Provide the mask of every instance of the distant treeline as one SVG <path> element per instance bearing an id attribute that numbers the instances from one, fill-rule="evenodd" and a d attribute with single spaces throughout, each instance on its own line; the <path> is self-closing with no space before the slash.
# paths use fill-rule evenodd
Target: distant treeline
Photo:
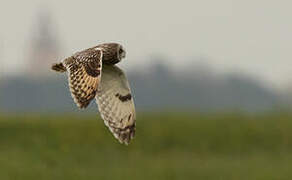
<path id="1" fill-rule="evenodd" d="M 174 73 L 165 66 L 161 64 L 156 64 L 147 68 L 148 72 L 142 72 L 134 71 L 127 73 L 132 89 L 137 109 L 141 111 L 148 110 L 175 109 L 202 111 L 228 111 L 232 110 L 241 111 L 262 111 L 271 110 L 282 105 L 281 97 L 275 92 L 262 85 L 260 81 L 241 74 L 216 75 L 207 68 L 205 69 L 200 67 L 194 68 L 191 67 L 187 70 L 179 74 Z M 56 111 L 65 112 L 77 111 L 69 92 L 66 77 L 58 74 L 57 74 L 48 78 L 42 78 L 14 77 L 2 79 L 0 85 L 0 109 L 6 111 L 21 111 L 52 112 Z M 93 102 L 88 111 L 96 111 L 96 104 Z"/>

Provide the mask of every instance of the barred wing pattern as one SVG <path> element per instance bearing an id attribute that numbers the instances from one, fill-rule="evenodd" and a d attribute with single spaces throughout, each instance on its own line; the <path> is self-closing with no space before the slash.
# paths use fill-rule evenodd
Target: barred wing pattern
<path id="1" fill-rule="evenodd" d="M 104 65 L 102 70 L 101 89 L 97 94 L 96 99 L 101 116 L 105 124 L 110 130 L 113 134 L 120 142 L 120 143 L 129 144 L 130 140 L 134 137 L 135 131 L 135 121 L 136 119 L 135 108 L 128 81 L 123 71 L 116 66 L 110 66 Z"/>
<path id="2" fill-rule="evenodd" d="M 66 68 L 68 72 L 68 78 L 70 91 L 75 103 L 76 103 L 79 108 L 86 108 L 94 97 L 95 97 L 97 92 L 101 77 L 102 61 L 102 51 L 94 49 L 89 49 L 75 54 L 71 57 L 65 59 L 63 63 Z"/>

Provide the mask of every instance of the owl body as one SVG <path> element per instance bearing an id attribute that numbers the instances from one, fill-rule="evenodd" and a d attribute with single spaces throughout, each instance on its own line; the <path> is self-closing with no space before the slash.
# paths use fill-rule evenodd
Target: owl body
<path id="1" fill-rule="evenodd" d="M 120 44 L 114 43 L 105 43 L 76 53 L 59 63 L 53 65 L 52 69 L 59 72 L 67 72 L 68 74 L 69 88 L 74 101 L 79 108 L 86 108 L 95 97 L 102 118 L 105 124 L 121 143 L 128 144 L 135 134 L 136 117 L 134 104 L 128 81 L 122 70 L 115 66 L 120 61 L 127 55 L 124 49 Z"/>

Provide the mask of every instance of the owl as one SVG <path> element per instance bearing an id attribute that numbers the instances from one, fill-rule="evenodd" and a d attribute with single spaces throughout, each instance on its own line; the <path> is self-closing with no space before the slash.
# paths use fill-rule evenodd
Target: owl
<path id="1" fill-rule="evenodd" d="M 114 43 L 105 43 L 76 53 L 69 57 L 64 59 L 61 63 L 52 64 L 52 70 L 59 72 L 67 72 L 68 76 L 69 87 L 72 97 L 79 108 L 86 108 L 94 98 L 97 104 L 100 114 L 105 124 L 113 134 L 119 141 L 121 143 L 128 145 L 130 141 L 135 135 L 136 117 L 135 108 L 133 99 L 128 81 L 123 71 L 115 65 L 123 59 L 125 58 L 126 54 L 125 50 L 120 44 Z"/>

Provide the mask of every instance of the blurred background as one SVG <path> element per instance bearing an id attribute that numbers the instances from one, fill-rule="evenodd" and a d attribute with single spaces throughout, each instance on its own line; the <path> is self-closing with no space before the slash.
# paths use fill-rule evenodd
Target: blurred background
<path id="1" fill-rule="evenodd" d="M 0 179 L 144 179 L 291 179 L 292 141 L 292 112 L 292 70 L 291 51 L 292 35 L 291 8 L 292 2 L 283 0 L 275 1 L 252 0 L 240 1 L 223 0 L 219 1 L 204 0 L 189 1 L 185 0 L 179 1 L 90 1 L 14 1 L 2 0 L 0 8 L 0 168 Z M 127 57 L 118 66 L 123 68 L 130 82 L 137 110 L 137 136 L 127 148 L 118 143 L 104 126 L 94 102 L 88 109 L 80 111 L 74 103 L 69 92 L 66 75 L 55 73 L 50 70 L 51 64 L 60 61 L 76 52 L 106 42 L 117 42 L 122 44 L 127 52 Z"/>

